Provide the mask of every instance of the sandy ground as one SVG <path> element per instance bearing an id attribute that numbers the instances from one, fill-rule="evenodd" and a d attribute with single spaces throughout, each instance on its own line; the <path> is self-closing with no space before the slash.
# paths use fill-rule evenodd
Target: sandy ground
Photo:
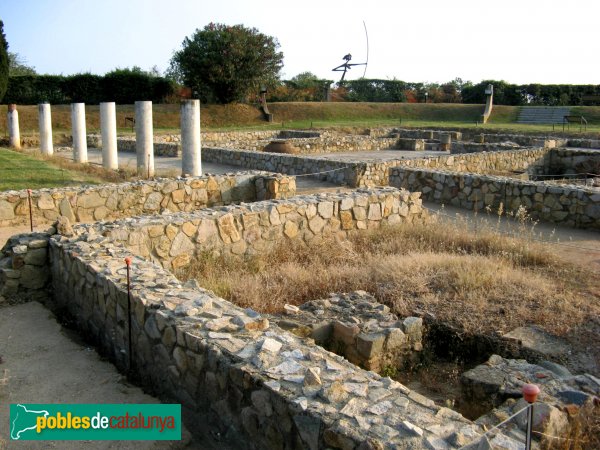
<path id="1" fill-rule="evenodd" d="M 471 211 L 459 208 L 427 202 L 423 205 L 433 213 L 439 212 L 439 220 L 452 222 L 463 219 L 467 220 L 471 227 L 482 226 L 492 229 L 498 228 L 499 232 L 511 235 L 519 235 L 527 239 L 534 239 L 540 242 L 547 242 L 547 246 L 560 257 L 572 263 L 583 267 L 596 273 L 600 273 L 600 232 L 591 230 L 577 229 L 544 222 L 540 222 L 535 225 L 531 224 L 521 225 L 511 218 L 505 216 L 499 221 L 497 216 L 493 214 L 480 213 L 476 214 Z"/>
<path id="2" fill-rule="evenodd" d="M 63 328 L 43 305 L 35 302 L 0 308 L 0 448 L 33 449 L 57 448 L 64 449 L 163 449 L 193 449 L 210 448 L 191 441 L 187 429 L 182 433 L 183 441 L 9 441 L 9 403 L 161 403 L 158 399 L 144 394 L 141 389 L 128 383 L 112 364 L 102 360 L 94 350 L 77 341 L 76 335 Z"/>

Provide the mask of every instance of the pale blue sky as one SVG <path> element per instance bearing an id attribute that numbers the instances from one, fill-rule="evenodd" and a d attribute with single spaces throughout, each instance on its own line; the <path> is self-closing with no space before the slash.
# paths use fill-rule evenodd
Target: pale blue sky
<path id="1" fill-rule="evenodd" d="M 11 51 L 18 53 L 41 73 L 64 74 L 87 72 L 102 74 L 115 68 L 137 66 L 148 69 L 155 65 L 164 72 L 174 50 L 179 49 L 183 39 L 212 21 L 250 26 L 278 38 L 285 58 L 283 76 L 289 78 L 303 71 L 311 71 L 319 76 L 337 80 L 340 74 L 330 72 L 347 52 L 353 53 L 353 62 L 363 62 L 367 55 L 362 21 L 366 21 L 370 44 L 368 78 L 395 78 L 407 81 L 445 82 L 457 77 L 476 82 L 485 79 L 502 79 L 516 83 L 579 83 L 600 84 L 600 0 L 504 0 L 500 1 L 470 0 L 349 0 L 345 1 L 305 0 L 295 2 L 266 0 L 0 0 L 0 15 Z M 348 74 L 350 79 L 361 77 L 364 69 L 356 67 Z"/>

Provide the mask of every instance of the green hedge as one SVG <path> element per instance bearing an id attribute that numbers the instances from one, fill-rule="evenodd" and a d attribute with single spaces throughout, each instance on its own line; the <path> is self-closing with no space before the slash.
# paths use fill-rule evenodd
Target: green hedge
<path id="1" fill-rule="evenodd" d="M 473 103 L 478 104 L 485 103 L 485 89 L 489 83 L 494 86 L 494 104 L 520 106 L 524 105 L 555 106 L 586 106 L 600 105 L 600 100 L 585 99 L 589 96 L 596 96 L 600 98 L 600 85 L 551 85 L 535 84 L 517 85 L 495 80 L 486 80 L 475 85 L 463 87 L 461 94 L 463 103 Z"/>
<path id="2" fill-rule="evenodd" d="M 129 70 L 116 70 L 103 76 L 90 74 L 78 74 L 69 76 L 39 75 L 10 77 L 6 94 L 3 103 L 30 104 L 36 104 L 46 102 L 53 104 L 65 104 L 77 102 L 83 102 L 87 104 L 96 104 L 106 101 L 113 101 L 119 104 L 130 104 L 140 100 L 150 100 L 156 103 L 161 103 L 174 94 L 175 88 L 172 82 L 167 79 Z"/>

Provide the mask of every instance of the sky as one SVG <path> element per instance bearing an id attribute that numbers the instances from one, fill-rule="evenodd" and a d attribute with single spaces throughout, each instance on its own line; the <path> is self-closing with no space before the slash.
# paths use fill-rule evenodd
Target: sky
<path id="1" fill-rule="evenodd" d="M 17 53 L 40 73 L 65 75 L 86 72 L 103 74 L 114 69 L 137 66 L 149 71 L 154 65 L 164 72 L 174 51 L 180 49 L 183 39 L 209 23 L 241 24 L 277 38 L 284 56 L 283 78 L 288 79 L 307 70 L 320 77 L 338 81 L 340 74 L 330 70 L 343 62 L 342 57 L 351 52 L 353 64 L 367 61 L 366 24 L 369 46 L 366 78 L 396 79 L 412 82 L 446 82 L 459 77 L 476 83 L 487 78 L 520 84 L 529 83 L 600 84 L 600 0 L 594 0 L 413 0 L 317 0 L 288 1 L 277 0 L 0 0 L 0 14 L 10 51 Z M 361 78 L 365 68 L 358 65 L 347 74 L 348 79 Z"/>

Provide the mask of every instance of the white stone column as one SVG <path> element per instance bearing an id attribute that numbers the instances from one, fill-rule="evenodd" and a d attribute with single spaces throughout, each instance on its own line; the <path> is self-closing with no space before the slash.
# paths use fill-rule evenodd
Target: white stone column
<path id="1" fill-rule="evenodd" d="M 73 145 L 73 161 L 80 163 L 87 163 L 88 161 L 86 128 L 85 115 L 85 103 L 72 103 L 71 106 L 72 131 Z"/>
<path id="2" fill-rule="evenodd" d="M 38 105 L 39 119 L 40 141 L 40 150 L 42 154 L 47 155 L 52 155 L 53 153 L 52 127 L 51 120 L 51 108 L 49 103 L 43 103 Z"/>
<path id="3" fill-rule="evenodd" d="M 18 112 L 15 104 L 9 104 L 8 107 L 7 117 L 9 138 L 9 146 L 12 148 L 19 149 L 21 148 L 20 137 L 19 121 L 18 116 Z"/>
<path id="4" fill-rule="evenodd" d="M 202 174 L 201 159 L 201 145 L 200 122 L 200 100 L 184 100 L 181 105 L 181 134 L 182 156 L 182 175 L 198 176 Z"/>
<path id="5" fill-rule="evenodd" d="M 139 176 L 151 177 L 154 176 L 154 162 L 153 139 L 152 106 L 152 101 L 135 101 L 135 120 L 136 142 L 137 166 L 137 172 Z"/>
<path id="6" fill-rule="evenodd" d="M 101 140 L 102 138 L 102 163 L 104 168 L 107 169 L 118 170 L 118 164 L 117 140 L 116 117 L 116 107 L 114 102 L 105 102 L 100 104 Z"/>

